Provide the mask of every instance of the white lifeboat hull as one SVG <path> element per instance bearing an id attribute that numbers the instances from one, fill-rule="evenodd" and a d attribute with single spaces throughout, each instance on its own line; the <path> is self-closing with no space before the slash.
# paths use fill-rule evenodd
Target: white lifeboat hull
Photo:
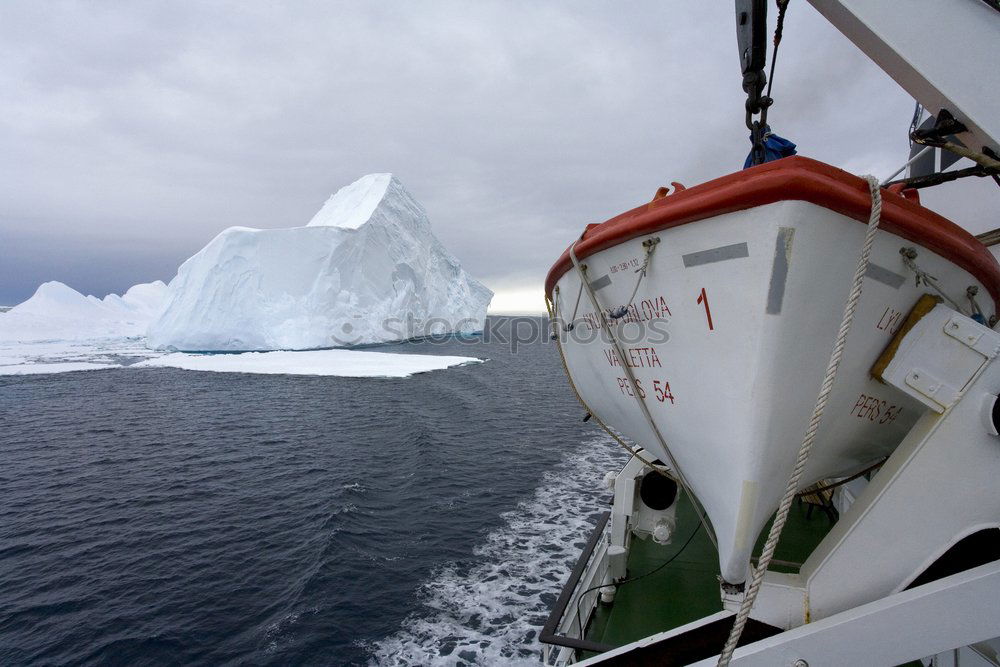
<path id="1" fill-rule="evenodd" d="M 717 536 L 722 577 L 733 584 L 744 581 L 756 538 L 777 507 L 806 428 L 840 323 L 866 228 L 856 220 L 813 203 L 794 199 L 716 215 L 625 240 L 580 259 L 604 313 L 627 306 L 627 314 L 619 319 L 601 318 L 584 291 L 574 318 L 573 311 L 581 283 L 577 269 L 566 270 L 549 290 L 558 318 L 574 327 L 561 326 L 561 344 L 571 379 L 585 403 L 600 419 L 667 463 L 677 465 L 706 511 Z M 986 285 L 956 263 L 887 230 L 877 235 L 854 326 L 847 341 L 842 364 L 802 485 L 855 471 L 891 453 L 924 409 L 917 402 L 870 378 L 869 370 L 921 295 L 929 291 L 904 264 L 899 248 L 915 247 L 918 263 L 953 299 L 967 303 L 966 288 L 977 285 L 987 317 L 995 310 Z M 637 398 L 604 327 L 611 324 L 641 390 Z M 642 242 L 659 238 L 640 286 L 632 299 L 645 253 Z M 667 446 L 665 450 L 640 408 L 643 400 Z"/>

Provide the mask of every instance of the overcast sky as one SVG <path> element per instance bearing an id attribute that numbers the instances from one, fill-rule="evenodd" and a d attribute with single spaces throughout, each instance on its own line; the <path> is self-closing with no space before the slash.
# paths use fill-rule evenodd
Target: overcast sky
<path id="1" fill-rule="evenodd" d="M 740 168 L 748 150 L 731 2 L 329 2 L 48 2 L 6 0 L 0 4 L 0 261 L 0 304 L 21 302 L 44 280 L 58 279 L 85 293 L 121 292 L 133 283 L 172 278 L 178 265 L 226 226 L 279 227 L 304 225 L 332 192 L 368 172 L 393 171 L 427 209 L 436 233 L 472 273 L 506 300 L 540 300 L 540 283 L 551 264 L 581 229 L 649 199 L 657 187 L 675 179 L 689 186 Z M 774 85 L 773 129 L 799 144 L 800 153 L 855 171 L 886 176 L 905 160 L 912 99 L 805 3 L 791 2 Z M 996 226 L 997 195 L 976 184 L 924 198 L 976 232 Z"/>

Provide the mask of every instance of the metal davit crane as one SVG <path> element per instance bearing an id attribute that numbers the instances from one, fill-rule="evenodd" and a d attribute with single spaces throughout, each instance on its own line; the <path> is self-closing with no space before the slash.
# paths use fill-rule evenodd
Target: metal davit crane
<path id="1" fill-rule="evenodd" d="M 896 0 L 875 2 L 868 0 L 808 0 L 813 7 L 882 69 L 928 111 L 939 118 L 943 109 L 965 128 L 956 135 L 971 151 L 997 156 L 1000 152 L 1000 67 L 996 58 L 1000 44 L 1000 5 L 989 0 Z"/>

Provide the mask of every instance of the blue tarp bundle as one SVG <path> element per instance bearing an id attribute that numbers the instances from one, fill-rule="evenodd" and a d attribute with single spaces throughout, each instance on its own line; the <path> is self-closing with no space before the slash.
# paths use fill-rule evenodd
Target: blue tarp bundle
<path id="1" fill-rule="evenodd" d="M 796 154 L 796 144 L 786 139 L 771 133 L 769 126 L 765 126 L 764 150 L 765 154 L 764 162 L 768 162 L 782 158 L 791 156 Z M 752 166 L 753 150 L 747 157 L 744 165 L 744 169 Z"/>

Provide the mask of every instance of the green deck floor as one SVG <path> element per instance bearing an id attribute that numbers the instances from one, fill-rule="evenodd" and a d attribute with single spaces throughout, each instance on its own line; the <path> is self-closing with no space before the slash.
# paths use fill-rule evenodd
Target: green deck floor
<path id="1" fill-rule="evenodd" d="M 668 565 L 653 574 L 620 586 L 613 605 L 599 605 L 588 627 L 587 639 L 613 646 L 619 646 L 651 635 L 678 627 L 722 610 L 717 576 L 719 571 L 717 552 L 701 528 L 698 532 L 689 545 Z M 795 503 L 775 554 L 776 560 L 802 563 L 833 526 L 831 519 L 816 507 L 807 519 L 807 506 Z M 650 572 L 674 556 L 699 523 L 692 505 L 685 496 L 678 501 L 676 537 L 671 545 L 661 546 L 650 540 L 633 539 L 628 559 L 628 577 L 635 577 Z M 763 529 L 755 551 L 759 554 L 771 523 Z M 774 565 L 769 569 L 788 572 L 798 569 Z"/>

